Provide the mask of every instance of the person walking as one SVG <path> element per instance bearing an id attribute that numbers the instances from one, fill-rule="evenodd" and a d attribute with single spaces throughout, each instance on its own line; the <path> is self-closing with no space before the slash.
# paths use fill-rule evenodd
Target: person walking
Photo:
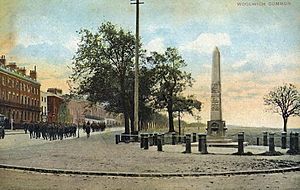
<path id="1" fill-rule="evenodd" d="M 91 123 L 87 122 L 86 129 L 85 129 L 87 134 L 87 138 L 89 138 L 91 129 L 90 124 Z"/>

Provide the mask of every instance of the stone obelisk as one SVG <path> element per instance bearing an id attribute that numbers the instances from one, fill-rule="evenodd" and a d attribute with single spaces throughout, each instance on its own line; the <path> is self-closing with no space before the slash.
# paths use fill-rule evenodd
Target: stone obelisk
<path id="1" fill-rule="evenodd" d="M 212 63 L 212 69 L 211 90 L 211 106 L 210 121 L 207 122 L 207 134 L 212 137 L 221 138 L 225 136 L 226 127 L 225 126 L 225 121 L 222 120 L 222 115 L 221 94 L 221 85 L 220 64 L 220 54 L 219 50 L 216 46 L 213 52 Z"/>

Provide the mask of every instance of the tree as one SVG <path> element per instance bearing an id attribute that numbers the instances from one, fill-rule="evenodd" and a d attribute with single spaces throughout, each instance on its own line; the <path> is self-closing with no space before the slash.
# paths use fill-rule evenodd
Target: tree
<path id="1" fill-rule="evenodd" d="M 200 112 L 201 110 L 202 103 L 194 98 L 194 96 L 182 97 L 184 96 L 178 96 L 180 97 L 176 97 L 175 100 L 174 106 L 173 108 L 174 112 L 178 112 L 178 119 L 179 135 L 181 135 L 181 113 L 187 112 L 187 113 L 192 115 L 196 117 L 198 117 L 194 115 L 195 111 Z"/>
<path id="2" fill-rule="evenodd" d="M 286 133 L 287 129 L 287 125 L 288 119 L 291 116 L 300 116 L 300 95 L 296 88 L 293 84 L 285 84 L 282 86 L 280 86 L 271 91 L 264 97 L 264 101 L 265 105 L 269 106 L 270 110 L 281 115 L 282 116 L 284 125 L 283 124 L 283 129 Z"/>
<path id="3" fill-rule="evenodd" d="M 70 123 L 72 121 L 72 117 L 69 110 L 67 106 L 68 104 L 67 100 L 66 102 L 65 100 L 60 106 L 58 112 L 58 121 L 61 123 Z"/>
<path id="4" fill-rule="evenodd" d="M 174 106 L 180 94 L 189 86 L 191 87 L 193 79 L 192 80 L 191 74 L 181 70 L 182 68 L 186 66 L 186 63 L 175 48 L 168 48 L 162 55 L 156 52 L 152 52 L 151 55 L 146 59 L 153 67 L 154 74 L 152 79 L 155 80 L 153 89 L 152 87 L 153 104 L 156 109 L 166 109 L 168 114 L 169 132 L 174 132 L 174 125 L 173 120 Z"/>
<path id="5" fill-rule="evenodd" d="M 80 30 L 81 39 L 78 45 L 79 47 L 73 60 L 73 63 L 71 79 L 74 85 L 73 86 L 72 92 L 81 95 L 85 95 L 90 102 L 97 103 L 103 103 L 106 110 L 110 112 L 123 113 L 125 126 L 125 134 L 130 132 L 129 124 L 130 108 L 130 95 L 133 89 L 131 89 L 132 77 L 135 42 L 135 37 L 131 32 L 127 32 L 108 22 L 102 24 L 95 33 L 92 32 L 86 29 Z"/>

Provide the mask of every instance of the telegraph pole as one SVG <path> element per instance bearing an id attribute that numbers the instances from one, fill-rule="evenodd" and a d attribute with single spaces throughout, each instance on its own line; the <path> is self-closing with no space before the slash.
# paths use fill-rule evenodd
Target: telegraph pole
<path id="1" fill-rule="evenodd" d="M 136 32 L 135 51 L 135 76 L 134 95 L 134 131 L 131 132 L 138 132 L 139 128 L 139 119 L 138 115 L 139 111 L 139 73 L 139 6 L 140 4 L 144 4 L 144 2 L 140 2 L 139 0 L 131 0 L 131 4 L 135 4 L 136 6 Z"/>

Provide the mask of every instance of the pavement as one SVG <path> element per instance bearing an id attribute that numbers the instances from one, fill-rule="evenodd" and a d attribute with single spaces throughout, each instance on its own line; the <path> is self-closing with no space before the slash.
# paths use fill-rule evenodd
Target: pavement
<path id="1" fill-rule="evenodd" d="M 0 141 L 0 165 L 13 167 L 0 168 L 0 189 L 38 189 L 36 185 L 42 189 L 96 189 L 131 189 L 237 189 L 298 189 L 300 179 L 299 175 L 300 155 L 264 156 L 259 155 L 249 156 L 243 156 L 231 155 L 238 150 L 233 148 L 208 147 L 209 154 L 204 155 L 197 152 L 197 147 L 192 147 L 192 154 L 183 154 L 185 147 L 181 145 L 165 145 L 162 152 L 158 152 L 156 147 L 152 146 L 147 150 L 141 149 L 139 143 L 120 144 L 116 145 L 114 135 L 123 131 L 123 128 L 112 128 L 102 132 L 91 133 L 91 137 L 87 139 L 84 132 L 80 130 L 80 138 L 71 138 L 53 141 L 38 139 L 30 139 L 28 134 L 21 134 L 8 135 Z M 266 151 L 268 147 L 247 146 L 244 151 L 250 151 L 256 154 Z M 26 172 L 20 168 L 12 168 L 18 166 L 29 168 Z M 51 183 L 52 179 L 57 182 L 56 187 Z M 288 150 L 275 149 L 284 153 Z M 79 181 L 71 184 L 75 178 Z M 25 183 L 21 188 L 18 183 Z M 264 174 L 259 174 L 259 171 L 264 171 Z M 222 181 L 227 184 L 222 186 Z M 288 168 L 294 168 L 288 172 Z"/>

